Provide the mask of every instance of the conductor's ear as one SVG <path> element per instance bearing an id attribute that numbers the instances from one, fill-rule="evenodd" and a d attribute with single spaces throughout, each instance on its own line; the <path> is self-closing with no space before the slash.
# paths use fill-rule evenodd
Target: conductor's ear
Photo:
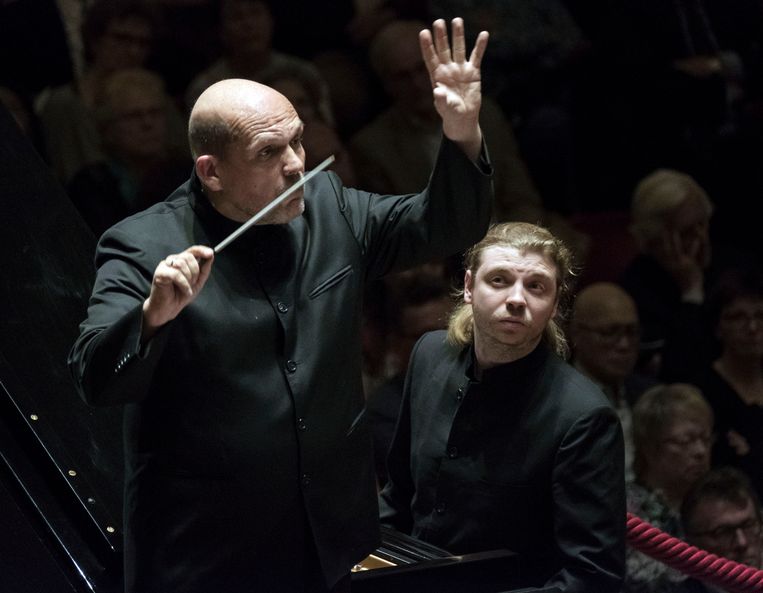
<path id="1" fill-rule="evenodd" d="M 211 155 L 201 155 L 196 159 L 195 166 L 196 173 L 203 185 L 213 192 L 222 191 L 222 182 L 219 175 L 217 158 Z"/>

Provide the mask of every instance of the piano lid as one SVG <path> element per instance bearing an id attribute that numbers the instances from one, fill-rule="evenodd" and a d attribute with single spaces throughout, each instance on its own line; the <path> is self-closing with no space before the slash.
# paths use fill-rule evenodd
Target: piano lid
<path id="1" fill-rule="evenodd" d="M 52 544 L 94 590 L 108 564 L 120 564 L 122 478 L 121 409 L 93 409 L 80 400 L 66 366 L 67 354 L 77 335 L 79 323 L 83 320 L 95 273 L 93 259 L 95 239 L 53 174 L 5 109 L 0 104 L 0 248 L 3 254 L 3 281 L 0 285 L 0 404 L 3 423 L 0 451 L 12 492 L 28 499 L 23 506 L 38 516 L 40 529 Z"/>

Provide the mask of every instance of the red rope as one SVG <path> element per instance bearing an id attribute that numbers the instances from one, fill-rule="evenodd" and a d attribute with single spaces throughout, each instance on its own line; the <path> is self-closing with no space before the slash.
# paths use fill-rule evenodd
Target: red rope
<path id="1" fill-rule="evenodd" d="M 628 542 L 631 547 L 688 575 L 705 581 L 732 593 L 763 593 L 763 571 L 707 552 L 669 535 L 633 514 L 627 513 L 627 534 Z"/>

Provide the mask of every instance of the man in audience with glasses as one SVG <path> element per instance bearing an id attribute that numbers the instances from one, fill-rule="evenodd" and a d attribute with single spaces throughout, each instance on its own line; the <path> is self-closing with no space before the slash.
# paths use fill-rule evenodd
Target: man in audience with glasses
<path id="1" fill-rule="evenodd" d="M 737 469 L 729 467 L 720 467 L 710 471 L 695 484 L 684 499 L 681 509 L 681 518 L 688 541 L 692 544 L 719 556 L 756 568 L 763 567 L 761 536 L 761 510 L 760 503 L 746 475 Z M 705 593 L 723 590 L 690 578 L 681 589 L 682 593 Z"/>
<path id="2" fill-rule="evenodd" d="M 601 387 L 616 409 L 622 425 L 625 441 L 625 480 L 633 480 L 633 445 L 631 408 L 640 394 L 656 383 L 655 378 L 635 372 L 639 353 L 640 325 L 636 306 L 629 294 L 616 284 L 609 282 L 596 282 L 585 287 L 578 293 L 573 306 L 569 335 L 572 344 L 573 364 L 581 372 Z"/>

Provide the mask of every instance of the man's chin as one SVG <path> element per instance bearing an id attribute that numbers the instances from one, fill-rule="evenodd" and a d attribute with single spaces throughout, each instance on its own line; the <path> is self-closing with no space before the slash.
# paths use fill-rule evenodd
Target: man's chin
<path id="1" fill-rule="evenodd" d="M 303 214 L 305 210 L 305 202 L 304 197 L 300 196 L 290 201 L 285 205 L 285 214 L 290 217 L 289 220 L 292 220 L 297 217 Z"/>
<path id="2" fill-rule="evenodd" d="M 279 207 L 262 221 L 262 224 L 276 225 L 289 223 L 293 220 L 302 215 L 305 209 L 305 200 L 301 197 L 296 197 L 289 200 L 284 204 Z"/>

